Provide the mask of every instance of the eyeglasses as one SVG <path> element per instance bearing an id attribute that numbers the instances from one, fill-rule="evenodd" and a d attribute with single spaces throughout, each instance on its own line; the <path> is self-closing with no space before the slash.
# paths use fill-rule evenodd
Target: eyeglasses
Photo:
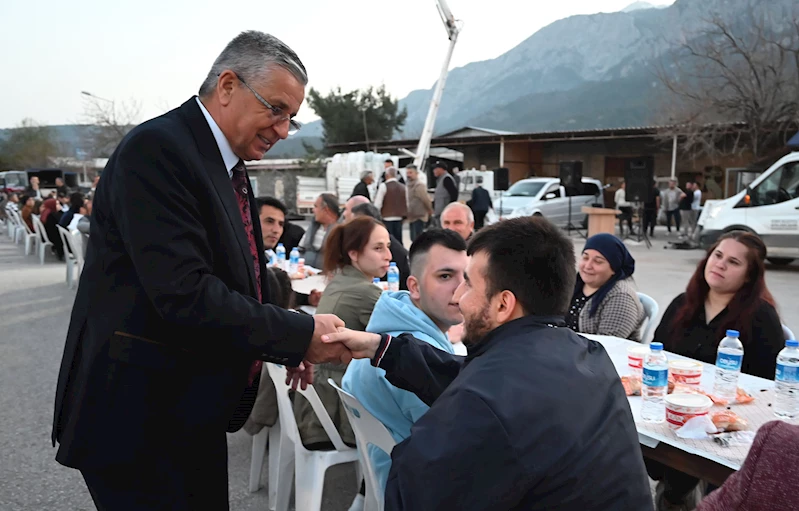
<path id="1" fill-rule="evenodd" d="M 270 110 L 273 116 L 278 117 L 277 122 L 281 123 L 287 121 L 289 122 L 289 129 L 288 134 L 292 135 L 299 131 L 302 127 L 302 123 L 293 119 L 287 115 L 283 115 L 283 109 L 273 106 L 243 80 L 240 76 L 236 75 L 239 81 L 254 94 L 254 95 L 266 108 Z"/>

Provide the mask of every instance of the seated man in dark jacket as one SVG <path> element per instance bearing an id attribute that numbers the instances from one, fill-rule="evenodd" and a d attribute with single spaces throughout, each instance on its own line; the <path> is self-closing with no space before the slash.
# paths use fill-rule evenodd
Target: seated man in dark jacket
<path id="1" fill-rule="evenodd" d="M 468 357 L 453 356 L 407 334 L 398 337 L 345 330 L 322 338 L 327 342 L 345 342 L 357 358 L 372 357 L 372 364 L 385 370 L 387 379 L 394 385 L 413 392 L 431 408 L 412 427 L 410 437 L 393 448 L 392 463 L 385 491 L 386 511 L 447 509 L 472 510 L 645 511 L 654 509 L 634 421 L 617 372 L 603 347 L 566 329 L 563 318 L 575 280 L 574 248 L 568 237 L 546 219 L 531 217 L 508 220 L 483 229 L 474 236 L 468 248 L 470 259 L 464 281 L 453 296 L 465 318 L 463 341 L 470 348 Z"/>

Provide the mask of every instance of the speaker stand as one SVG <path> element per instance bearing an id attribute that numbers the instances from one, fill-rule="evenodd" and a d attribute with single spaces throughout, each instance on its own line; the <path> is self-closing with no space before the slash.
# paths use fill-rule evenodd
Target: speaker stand
<path id="1" fill-rule="evenodd" d="M 638 216 L 638 221 L 636 222 L 638 230 L 634 238 L 632 232 L 630 232 L 622 239 L 629 239 L 637 241 L 639 243 L 643 240 L 648 250 L 651 249 L 652 245 L 646 232 L 644 224 L 643 203 L 639 202 L 634 202 L 634 210 Z"/>
<path id="2" fill-rule="evenodd" d="M 572 196 L 567 193 L 568 197 L 568 212 L 567 229 L 567 233 L 571 234 L 572 229 L 573 230 L 577 231 L 578 235 L 582 237 L 583 239 L 587 239 L 587 234 L 582 232 L 577 226 L 573 225 L 572 220 Z"/>

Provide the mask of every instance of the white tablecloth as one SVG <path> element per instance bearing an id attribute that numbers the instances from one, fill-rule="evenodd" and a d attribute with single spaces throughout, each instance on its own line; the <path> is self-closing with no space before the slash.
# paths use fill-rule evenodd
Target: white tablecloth
<path id="1" fill-rule="evenodd" d="M 652 449 L 661 441 L 676 448 L 702 457 L 738 471 L 748 449 L 747 447 L 742 458 L 739 453 L 733 456 L 724 456 L 724 449 L 715 444 L 710 439 L 700 441 L 680 439 L 665 426 L 652 425 L 639 423 L 642 398 L 638 396 L 629 396 L 628 400 L 635 420 L 640 443 Z M 639 343 L 615 337 L 585 334 L 580 335 L 601 343 L 606 350 L 620 376 L 631 374 L 627 362 L 627 347 Z M 752 394 L 759 403 L 767 405 L 764 400 L 771 392 L 764 394 L 762 390 L 771 391 L 775 385 L 773 381 L 760 378 L 741 373 L 738 386 Z M 706 391 L 712 390 L 716 366 L 703 363 L 703 370 L 701 388 Z M 763 423 L 777 418 L 772 414 L 760 414 L 760 423 L 754 423 L 750 418 L 750 430 L 755 431 Z M 667 352 L 668 359 L 688 359 L 685 357 Z M 744 405 L 734 405 L 734 412 L 736 407 L 752 407 L 754 403 Z"/>

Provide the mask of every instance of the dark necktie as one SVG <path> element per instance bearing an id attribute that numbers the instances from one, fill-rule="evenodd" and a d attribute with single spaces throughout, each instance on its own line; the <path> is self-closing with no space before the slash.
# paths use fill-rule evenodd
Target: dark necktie
<path id="1" fill-rule="evenodd" d="M 251 256 L 252 256 L 257 290 L 257 299 L 262 302 L 262 292 L 260 275 L 261 271 L 255 237 L 254 233 L 253 224 L 248 194 L 249 186 L 246 174 L 244 162 L 240 160 L 233 169 L 232 184 L 237 197 L 239 208 L 247 237 Z M 250 385 L 260 371 L 263 363 L 259 360 L 255 360 L 251 368 L 249 378 Z"/>

